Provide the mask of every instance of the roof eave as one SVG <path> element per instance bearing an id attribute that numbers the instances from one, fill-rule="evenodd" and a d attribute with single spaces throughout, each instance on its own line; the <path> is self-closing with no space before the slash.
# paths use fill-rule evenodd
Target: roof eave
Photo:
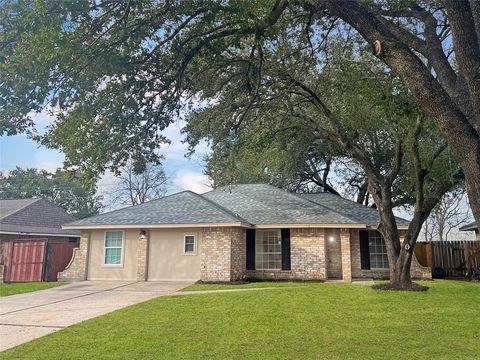
<path id="1" fill-rule="evenodd" d="M 232 226 L 251 228 L 252 226 L 251 224 L 240 222 L 231 222 L 229 223 L 193 223 L 179 224 L 109 224 L 87 225 L 78 225 L 72 224 L 68 225 L 63 225 L 61 229 L 68 230 L 90 230 L 121 229 L 151 229 L 174 228 L 187 228 L 210 227 L 234 227 Z"/>
<path id="2" fill-rule="evenodd" d="M 351 228 L 362 229 L 367 228 L 367 224 L 292 224 L 287 223 L 283 224 L 257 224 L 253 227 L 259 229 L 272 228 Z"/>

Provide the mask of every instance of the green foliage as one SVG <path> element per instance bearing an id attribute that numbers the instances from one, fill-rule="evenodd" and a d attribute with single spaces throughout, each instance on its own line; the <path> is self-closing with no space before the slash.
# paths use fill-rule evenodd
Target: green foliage
<path id="1" fill-rule="evenodd" d="M 138 1 L 55 2 L 47 1 L 19 2 L 5 1 L 0 8 L 4 46 L 0 48 L 2 85 L 0 89 L 0 132 L 10 134 L 31 129 L 31 115 L 48 105 L 58 111 L 57 121 L 42 140 L 45 145 L 62 150 L 66 156 L 66 167 L 79 173 L 90 186 L 106 168 L 117 172 L 131 159 L 138 174 L 149 164 L 161 161 L 160 145 L 168 141 L 161 133 L 166 126 L 193 107 L 199 110 L 190 117 L 187 139 L 192 146 L 203 138 L 210 139 L 214 150 L 208 164 L 208 172 L 219 185 L 232 182 L 267 181 L 283 187 L 303 181 L 300 175 L 307 162 L 312 161 L 321 168 L 325 163 L 346 156 L 345 147 L 331 141 L 333 135 L 340 133 L 366 151 L 375 169 L 384 174 L 391 172 L 396 141 L 407 137 L 419 110 L 398 79 L 373 57 L 358 34 L 340 22 L 324 17 L 312 17 L 309 7 L 291 3 L 284 9 L 274 0 L 255 2 L 240 0 L 222 2 L 203 0 L 187 0 L 178 2 Z M 294 81 L 300 81 L 318 93 L 335 115 L 334 121 L 319 110 L 319 104 L 306 99 Z M 411 184 L 403 185 L 401 193 L 411 192 Z"/>
<path id="2" fill-rule="evenodd" d="M 25 169 L 17 168 L 5 174 L 0 173 L 0 199 L 18 199 L 40 197 L 46 198 L 62 208 L 67 212 L 77 218 L 82 218 L 94 215 L 98 213 L 102 206 L 101 202 L 102 198 L 96 194 L 95 188 L 88 188 L 77 178 L 65 171 L 59 169 L 54 173 L 50 173 L 44 170 L 38 170 L 34 168 Z"/>

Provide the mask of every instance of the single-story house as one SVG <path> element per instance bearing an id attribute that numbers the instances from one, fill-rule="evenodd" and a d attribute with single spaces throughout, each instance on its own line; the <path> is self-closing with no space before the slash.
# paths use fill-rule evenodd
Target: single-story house
<path id="1" fill-rule="evenodd" d="M 77 279 L 104 280 L 109 279 L 162 281 L 169 280 L 195 280 L 225 282 L 239 280 L 244 278 L 316 280 L 339 279 L 350 281 L 354 278 L 388 277 L 388 262 L 384 240 L 377 230 L 379 218 L 376 210 L 328 193 L 304 194 L 291 193 L 266 184 L 244 184 L 219 188 L 201 195 L 190 191 L 180 192 L 157 200 L 84 219 L 65 225 L 64 229 L 81 231 L 80 249 L 75 250 L 73 262 L 59 277 L 72 280 Z M 424 268 L 414 259 L 412 273 L 414 277 L 429 278 L 431 272 L 429 268 Z M 407 229 L 408 221 L 398 218 L 399 231 Z"/>
<path id="2" fill-rule="evenodd" d="M 460 231 L 474 231 L 475 233 L 476 240 L 480 240 L 480 234 L 479 229 L 475 221 L 473 222 L 472 222 L 459 228 Z"/>
<path id="3" fill-rule="evenodd" d="M 31 199 L 0 200 L 0 282 L 56 281 L 58 272 L 64 269 L 71 259 L 74 248 L 79 246 L 80 231 L 61 229 L 62 225 L 68 222 L 72 222 L 74 218 L 59 207 L 44 199 Z"/>

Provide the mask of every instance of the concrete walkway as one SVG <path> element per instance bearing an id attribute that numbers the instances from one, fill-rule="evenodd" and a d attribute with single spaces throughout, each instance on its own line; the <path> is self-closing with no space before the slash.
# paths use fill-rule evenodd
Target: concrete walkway
<path id="1" fill-rule="evenodd" d="M 0 352 L 7 349 L 46 335 L 66 327 L 119 309 L 124 307 L 146 301 L 161 296 L 170 295 L 191 284 L 187 282 L 136 282 L 114 281 L 83 281 L 50 289 L 0 298 Z"/>

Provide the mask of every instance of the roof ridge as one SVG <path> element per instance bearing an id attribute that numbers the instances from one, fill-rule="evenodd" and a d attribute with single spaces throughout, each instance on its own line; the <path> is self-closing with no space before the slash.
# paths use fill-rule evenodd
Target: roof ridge
<path id="1" fill-rule="evenodd" d="M 234 218 L 239 220 L 248 224 L 251 224 L 248 221 L 237 214 L 236 214 L 230 210 L 222 206 L 214 201 L 204 197 L 203 194 L 198 194 L 194 192 L 190 191 L 190 192 L 198 197 L 199 197 L 220 210 L 229 215 L 234 217 Z"/>
<path id="2" fill-rule="evenodd" d="M 310 199 L 302 198 L 301 193 L 297 193 L 291 192 L 285 190 L 279 189 L 280 190 L 284 191 L 294 197 L 315 205 L 325 209 L 329 211 L 331 211 L 335 213 L 343 218 L 347 219 L 355 223 L 358 223 L 358 220 L 346 215 L 341 213 L 336 210 L 311 200 Z"/>
<path id="3" fill-rule="evenodd" d="M 28 200 L 33 200 L 33 201 L 17 209 L 11 213 L 2 218 L 0 218 L 0 221 L 2 221 L 10 217 L 27 208 L 34 204 L 40 200 L 46 200 L 41 197 L 40 198 L 36 198 L 18 199 L 5 199 L 2 201 L 9 201 Z"/>
<path id="4" fill-rule="evenodd" d="M 229 187 L 238 186 L 256 185 L 260 185 L 272 187 L 276 189 L 283 190 L 273 185 L 266 183 L 234 183 L 236 184 L 231 184 L 225 185 L 215 188 L 212 189 L 199 195 L 204 195 L 215 191 L 224 189 Z"/>

